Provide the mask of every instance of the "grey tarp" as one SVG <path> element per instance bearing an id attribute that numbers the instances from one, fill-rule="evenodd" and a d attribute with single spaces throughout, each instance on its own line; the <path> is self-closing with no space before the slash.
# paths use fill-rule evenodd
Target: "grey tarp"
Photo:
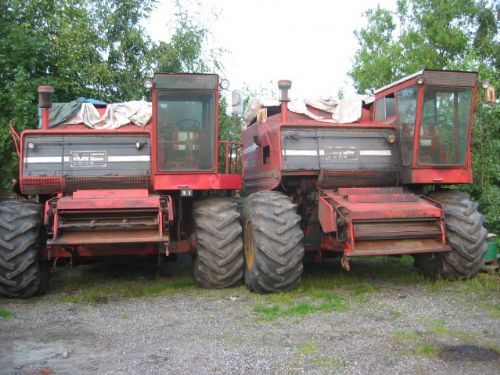
<path id="1" fill-rule="evenodd" d="M 83 98 L 79 98 L 75 100 L 68 103 L 53 103 L 52 107 L 50 110 L 50 127 L 52 127 L 63 123 L 67 121 L 76 115 L 80 109 L 82 104 L 85 99 Z"/>
<path id="2" fill-rule="evenodd" d="M 150 102 L 140 101 L 132 101 L 128 102 L 107 104 L 93 99 L 79 98 L 77 100 L 67 103 L 54 103 L 50 111 L 50 127 L 56 126 L 62 124 L 78 124 L 83 123 L 88 126 L 95 129 L 115 129 L 127 124 L 133 124 L 142 127 L 146 125 L 151 118 L 152 114 L 152 106 Z M 106 105 L 105 111 L 101 114 L 93 104 L 102 105 Z"/>

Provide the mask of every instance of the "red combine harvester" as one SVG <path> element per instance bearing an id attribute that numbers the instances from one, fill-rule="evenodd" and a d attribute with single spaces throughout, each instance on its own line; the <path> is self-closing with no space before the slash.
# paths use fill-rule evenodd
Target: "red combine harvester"
<path id="1" fill-rule="evenodd" d="M 349 257 L 362 256 L 412 254 L 416 265 L 427 275 L 434 278 L 460 279 L 473 276 L 480 270 L 487 247 L 485 241 L 487 233 L 477 207 L 464 192 L 444 189 L 443 185 L 472 183 L 471 156 L 471 140 L 474 108 L 478 84 L 477 73 L 469 72 L 424 70 L 375 91 L 375 101 L 354 103 L 326 101 L 291 102 L 287 93 L 291 86 L 291 81 L 279 81 L 280 101 L 257 104 L 249 114 L 243 136 L 245 163 L 245 186 L 250 195 L 245 199 L 242 215 L 245 250 L 245 282 L 252 291 L 271 292 L 291 289 L 300 283 L 304 251 L 311 251 L 317 260 L 334 254 L 342 256 L 342 266 L 349 271 Z"/>
<path id="2" fill-rule="evenodd" d="M 218 127 L 219 77 L 214 74 L 175 74 L 157 73 L 152 80 L 147 82 L 152 89 L 152 120 L 142 127 L 129 124 L 110 130 L 92 128 L 83 124 L 61 124 L 49 128 L 49 110 L 52 106 L 52 87 L 39 86 L 39 106 L 42 111 L 42 129 L 23 131 L 20 136 L 13 132 L 20 163 L 18 191 L 23 195 L 38 195 L 38 203 L 27 200 L 5 201 L 0 203 L 0 295 L 27 297 L 47 289 L 49 265 L 64 257 L 71 261 L 87 257 L 146 255 L 160 257 L 178 253 L 193 253 L 194 278 L 200 286 L 208 288 L 228 287 L 240 283 L 243 272 L 243 247 L 239 216 L 230 193 L 242 188 L 242 157 L 240 143 L 218 141 Z M 100 115 L 104 114 L 106 108 L 100 108 Z"/>

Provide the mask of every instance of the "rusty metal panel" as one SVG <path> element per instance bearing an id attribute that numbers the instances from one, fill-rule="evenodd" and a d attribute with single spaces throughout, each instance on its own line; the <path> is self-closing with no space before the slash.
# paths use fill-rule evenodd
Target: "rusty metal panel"
<path id="1" fill-rule="evenodd" d="M 168 241 L 168 236 L 159 234 L 157 230 L 146 230 L 142 231 L 83 231 L 67 232 L 63 233 L 55 239 L 47 240 L 48 245 L 80 245 L 103 244 L 116 244 L 139 243 L 158 243 Z"/>
<path id="2" fill-rule="evenodd" d="M 348 255 L 351 256 L 370 256 L 385 255 L 408 254 L 423 253 L 446 252 L 451 250 L 449 246 L 434 238 L 424 238 L 420 239 L 408 239 L 390 240 L 368 241 L 357 241 L 355 247 Z"/>
<path id="3" fill-rule="evenodd" d="M 146 190 L 134 189 L 130 190 L 105 190 L 81 191 L 75 192 L 73 196 L 67 196 L 51 200 L 48 209 L 47 226 L 51 228 L 51 238 L 46 242 L 50 245 L 67 246 L 109 244 L 150 243 L 168 243 L 167 221 L 174 219 L 171 214 L 172 204 L 170 197 L 151 194 Z"/>
<path id="4" fill-rule="evenodd" d="M 403 193 L 399 194 L 396 194 L 359 194 L 349 195 L 347 199 L 351 202 L 366 203 L 374 203 L 395 202 L 418 202 L 418 197 L 413 194 L 407 194 Z"/>
<path id="5" fill-rule="evenodd" d="M 329 233 L 337 231 L 336 222 L 336 216 L 335 211 L 333 207 L 324 197 L 320 197 L 318 201 L 318 216 L 322 231 L 325 233 Z"/>
<path id="6" fill-rule="evenodd" d="M 338 194 L 342 196 L 358 194 L 400 194 L 404 193 L 403 187 L 397 186 L 392 187 L 370 187 L 364 188 L 360 187 L 354 188 L 349 188 L 343 187 L 338 189 Z"/>
<path id="7" fill-rule="evenodd" d="M 428 252 L 449 251 L 449 247 L 445 241 L 442 209 L 439 205 L 411 193 L 400 187 L 378 187 L 374 188 L 341 188 L 337 190 L 321 190 L 319 206 L 324 205 L 322 219 L 327 227 L 329 223 L 326 214 L 326 208 L 331 207 L 337 215 L 335 234 L 337 241 L 343 243 L 344 256 L 380 255 Z"/>
<path id="8" fill-rule="evenodd" d="M 441 234 L 441 230 L 438 219 L 421 221 L 416 220 L 384 221 L 382 218 L 380 221 L 362 222 L 353 221 L 354 232 L 356 240 L 396 239 L 397 238 L 420 238 L 440 236 Z"/>

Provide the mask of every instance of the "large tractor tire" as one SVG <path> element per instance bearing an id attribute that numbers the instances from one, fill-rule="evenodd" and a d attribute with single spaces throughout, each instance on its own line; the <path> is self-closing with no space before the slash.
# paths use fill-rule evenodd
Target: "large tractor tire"
<path id="1" fill-rule="evenodd" d="M 236 206 L 232 199 L 222 198 L 210 198 L 195 203 L 194 214 L 197 242 L 197 250 L 193 257 L 193 274 L 195 282 L 201 287 L 209 289 L 217 289 L 235 286 L 241 283 L 243 272 L 243 242 L 241 236 L 242 231 Z"/>
<path id="2" fill-rule="evenodd" d="M 462 192 L 449 190 L 439 190 L 429 194 L 430 198 L 440 203 L 443 207 L 447 242 L 452 248 L 450 253 L 414 254 L 415 264 L 427 276 L 433 279 L 461 280 L 475 276 L 480 270 L 484 263 L 483 257 L 487 249 L 486 239 L 487 231 L 483 226 L 484 217 L 477 210 L 478 204 L 471 201 L 469 195 Z"/>
<path id="3" fill-rule="evenodd" d="M 41 205 L 27 201 L 5 201 L 0 203 L 0 295 L 21 298 L 26 298 L 47 291 L 49 270 L 48 264 L 40 261 L 40 241 Z"/>
<path id="4" fill-rule="evenodd" d="M 245 272 L 245 283 L 250 291 L 260 293 L 270 293 L 291 290 L 300 284 L 303 268 L 304 248 L 302 243 L 303 233 L 300 227 L 300 217 L 296 212 L 296 205 L 292 203 L 290 198 L 277 191 L 263 191 L 252 194 L 244 200 L 242 212 L 242 222 L 244 234 Z"/>

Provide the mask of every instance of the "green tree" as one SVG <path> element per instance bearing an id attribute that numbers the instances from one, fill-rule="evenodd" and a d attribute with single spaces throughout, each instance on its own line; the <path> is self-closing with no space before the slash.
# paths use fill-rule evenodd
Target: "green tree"
<path id="1" fill-rule="evenodd" d="M 182 3 L 176 2 L 178 11 L 174 21 L 175 28 L 170 42 L 153 43 L 143 27 L 157 3 L 153 0 L 42 0 L 4 0 L 0 5 L 0 78 L 2 85 L 0 92 L 0 157 L 3 161 L 0 167 L 0 194 L 9 188 L 10 180 L 17 175 L 17 159 L 7 125 L 12 122 L 18 131 L 28 128 L 36 128 L 38 123 L 36 86 L 47 83 L 55 88 L 54 101 L 65 102 L 81 97 L 93 97 L 110 102 L 139 99 L 146 95 L 142 82 L 155 71 L 202 71 L 221 67 L 215 55 L 204 58 L 208 31 L 202 24 L 194 22 L 183 9 Z"/>
<path id="2" fill-rule="evenodd" d="M 350 74 L 358 91 L 368 93 L 377 88 L 425 68 L 434 69 L 453 69 L 479 71 L 480 80 L 488 80 L 495 87 L 500 87 L 500 45 L 498 25 L 495 19 L 494 3 L 482 0 L 399 0 L 395 12 L 379 7 L 366 11 L 367 26 L 355 32 L 359 45 Z M 486 223 L 490 230 L 500 231 L 500 215 L 498 204 L 500 193 L 500 163 L 497 156 L 500 152 L 500 109 L 498 103 L 494 105 L 483 105 L 483 100 L 479 100 L 476 109 L 472 154 L 473 158 L 474 185 L 459 188 L 467 190 L 480 202 L 481 208 L 486 216 Z M 484 92 L 480 92 L 481 99 L 484 99 Z"/>

